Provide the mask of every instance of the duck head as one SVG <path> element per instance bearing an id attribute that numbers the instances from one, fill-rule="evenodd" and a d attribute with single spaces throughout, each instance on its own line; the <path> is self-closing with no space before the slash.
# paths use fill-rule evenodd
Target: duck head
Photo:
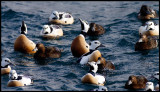
<path id="1" fill-rule="evenodd" d="M 25 34 L 26 36 L 27 32 L 27 26 L 23 20 L 22 22 L 21 29 L 20 33 L 23 34 Z"/>
<path id="2" fill-rule="evenodd" d="M 58 11 L 53 11 L 49 18 L 49 20 L 58 19 L 59 19 L 59 15 Z"/>
<path id="3" fill-rule="evenodd" d="M 95 50 L 99 47 L 106 47 L 102 44 L 100 44 L 102 43 L 97 40 L 93 41 L 89 43 L 90 50 Z"/>
<path id="4" fill-rule="evenodd" d="M 129 77 L 128 80 L 127 84 L 130 85 L 134 84 L 132 83 L 137 83 L 137 81 L 136 76 L 133 75 Z"/>
<path id="5" fill-rule="evenodd" d="M 9 58 L 2 58 L 1 65 L 2 67 L 6 67 L 4 66 L 10 65 L 10 64 L 15 66 L 16 65 L 12 63 Z"/>
<path id="6" fill-rule="evenodd" d="M 51 33 L 51 29 L 49 25 L 44 25 L 42 31 L 43 34 L 47 34 Z"/>
<path id="7" fill-rule="evenodd" d="M 11 70 L 9 74 L 9 78 L 12 80 L 19 78 L 18 77 L 18 76 L 15 70 Z"/>
<path id="8" fill-rule="evenodd" d="M 140 13 L 142 16 L 151 15 L 152 13 L 150 7 L 149 7 L 146 5 L 142 5 L 141 10 L 140 8 Z"/>
<path id="9" fill-rule="evenodd" d="M 36 51 L 43 52 L 44 54 L 45 50 L 45 46 L 41 43 L 37 43 L 36 46 L 32 51 Z"/>
<path id="10" fill-rule="evenodd" d="M 154 30 L 155 28 L 155 23 L 152 21 L 148 21 L 144 24 L 146 25 L 146 30 Z"/>

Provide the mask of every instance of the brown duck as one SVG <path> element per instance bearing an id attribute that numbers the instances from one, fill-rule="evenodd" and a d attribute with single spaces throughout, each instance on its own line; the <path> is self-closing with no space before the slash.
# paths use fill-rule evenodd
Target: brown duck
<path id="1" fill-rule="evenodd" d="M 138 14 L 138 18 L 144 20 L 149 20 L 149 19 L 158 17 L 158 16 L 157 12 L 146 5 L 142 5 L 140 10 Z"/>
<path id="2" fill-rule="evenodd" d="M 138 76 L 133 75 L 129 76 L 128 80 L 125 85 L 125 88 L 128 89 L 144 89 L 146 85 L 146 84 L 148 81 L 145 77 L 141 75 L 142 76 Z"/>
<path id="3" fill-rule="evenodd" d="M 32 50 L 37 51 L 34 55 L 35 60 L 36 59 L 40 59 L 51 58 L 59 58 L 61 55 L 61 51 L 63 50 L 61 50 L 56 47 L 50 47 L 52 46 L 45 47 L 42 43 L 39 43 L 35 45 L 37 46 Z"/>
<path id="4" fill-rule="evenodd" d="M 140 51 L 152 49 L 157 47 L 158 46 L 158 42 L 157 41 L 154 37 L 150 36 L 142 35 L 140 33 L 140 39 L 139 40 L 135 45 L 135 51 Z"/>

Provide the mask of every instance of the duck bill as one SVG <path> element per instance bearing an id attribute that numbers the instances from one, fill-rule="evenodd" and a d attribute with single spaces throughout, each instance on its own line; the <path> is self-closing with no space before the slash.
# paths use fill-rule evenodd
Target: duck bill
<path id="1" fill-rule="evenodd" d="M 12 65 L 16 66 L 14 63 L 10 62 L 9 61 L 10 65 Z"/>
<path id="2" fill-rule="evenodd" d="M 83 20 L 79 18 L 80 22 L 83 23 L 82 20 L 83 22 Z"/>
<path id="3" fill-rule="evenodd" d="M 106 46 L 102 44 L 98 47 L 104 47 Z"/>
<path id="4" fill-rule="evenodd" d="M 38 51 L 37 47 L 36 47 L 31 51 Z"/>

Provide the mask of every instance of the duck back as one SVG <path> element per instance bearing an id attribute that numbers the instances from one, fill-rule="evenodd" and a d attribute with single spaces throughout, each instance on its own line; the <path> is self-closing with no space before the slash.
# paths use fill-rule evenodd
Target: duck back
<path id="1" fill-rule="evenodd" d="M 19 51 L 23 53 L 28 53 L 31 54 L 36 52 L 34 51 L 32 51 L 35 47 L 36 46 L 35 43 L 34 43 L 25 36 L 26 35 L 21 34 L 15 41 L 14 45 L 14 49 L 15 51 Z"/>

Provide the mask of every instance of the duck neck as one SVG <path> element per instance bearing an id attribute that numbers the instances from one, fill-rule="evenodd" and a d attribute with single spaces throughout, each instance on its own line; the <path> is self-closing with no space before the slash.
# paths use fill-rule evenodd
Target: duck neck
<path id="1" fill-rule="evenodd" d="M 6 66 L 1 66 L 1 68 L 8 68 L 9 65 L 4 65 Z"/>
<path id="2" fill-rule="evenodd" d="M 91 73 L 94 77 L 96 73 L 92 71 L 88 72 Z"/>
<path id="3" fill-rule="evenodd" d="M 91 52 L 92 51 L 97 50 L 98 47 L 89 46 L 91 47 L 89 48 Z"/>
<path id="4" fill-rule="evenodd" d="M 94 74 L 98 71 L 92 66 L 90 66 L 90 70 L 89 71 L 90 73 L 94 73 Z"/>
<path id="5" fill-rule="evenodd" d="M 81 33 L 84 37 L 85 38 L 87 34 L 86 32 L 81 31 Z"/>
<path id="6" fill-rule="evenodd" d="M 43 48 L 38 49 L 37 53 L 38 52 L 45 53 L 45 47 Z"/>

